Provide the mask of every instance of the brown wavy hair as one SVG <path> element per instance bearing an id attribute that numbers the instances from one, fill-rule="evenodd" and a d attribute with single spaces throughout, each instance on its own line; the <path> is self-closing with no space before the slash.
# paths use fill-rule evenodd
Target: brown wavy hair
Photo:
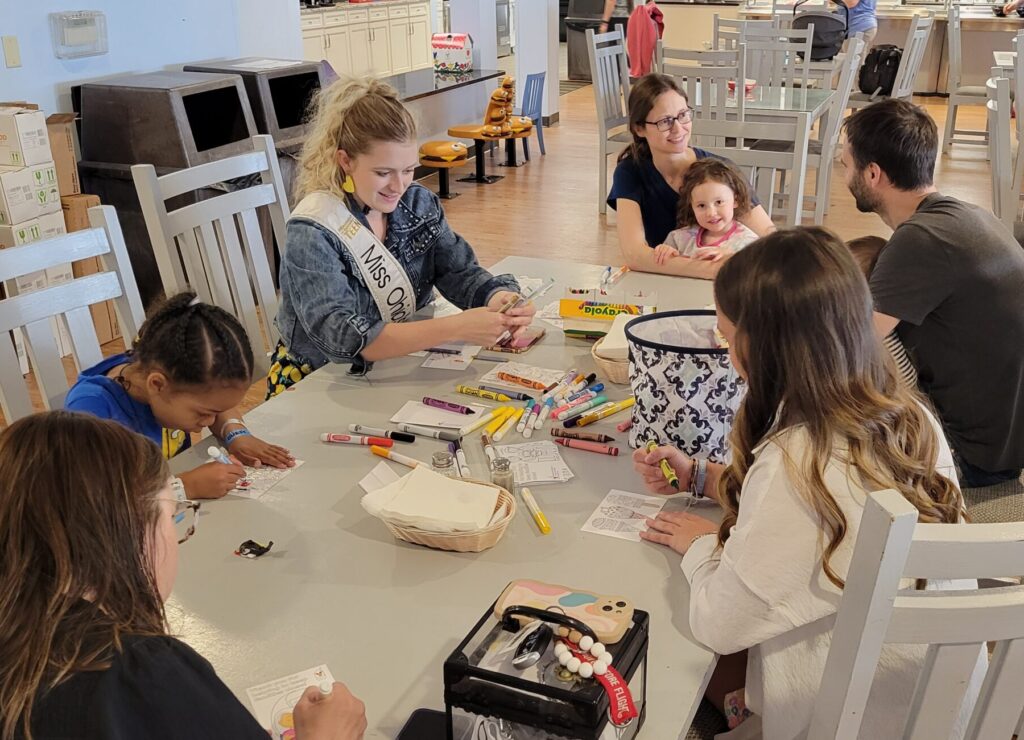
<path id="1" fill-rule="evenodd" d="M 633 142 L 618 156 L 618 162 L 630 157 L 638 162 L 643 159 L 651 160 L 652 154 L 646 138 L 639 136 L 637 131 L 645 128 L 648 117 L 657 100 L 662 94 L 672 91 L 680 95 L 689 103 L 686 93 L 671 76 L 657 73 L 649 73 L 631 87 L 627 103 L 628 111 L 628 124 Z"/>
<path id="2" fill-rule="evenodd" d="M 741 172 L 725 161 L 711 157 L 696 161 L 689 166 L 682 181 L 677 218 L 677 228 L 685 228 L 697 225 L 698 221 L 692 207 L 692 193 L 696 187 L 706 182 L 716 182 L 726 185 L 734 194 L 736 202 L 734 217 L 740 217 L 749 212 L 752 206 L 749 185 Z"/>
<path id="3" fill-rule="evenodd" d="M 149 555 L 147 534 L 154 529 L 160 510 L 154 494 L 166 485 L 170 473 L 156 445 L 116 423 L 81 414 L 55 411 L 22 418 L 0 434 L 0 701 L 0 739 L 9 740 L 18 733 L 31 740 L 31 716 L 37 698 L 75 673 L 106 669 L 127 635 L 166 635 L 166 620 Z"/>
<path id="4" fill-rule="evenodd" d="M 844 456 L 867 490 L 896 489 L 919 510 L 921 522 L 958 522 L 965 513 L 957 486 L 935 469 L 940 440 L 920 396 L 900 385 L 894 366 L 874 332 L 871 299 L 865 279 L 847 248 L 834 234 L 822 227 L 780 230 L 759 239 L 724 263 L 715 280 L 714 289 L 717 308 L 736 326 L 735 350 L 747 372 L 747 393 L 736 416 L 731 437 L 732 461 L 720 479 L 718 491 L 725 513 L 718 537 L 723 545 L 737 519 L 742 485 L 753 460 L 753 449 L 763 441 L 801 425 L 811 443 L 803 459 L 785 461 L 792 482 L 819 518 L 824 542 L 823 569 L 830 581 L 841 589 L 845 585 L 829 561 L 848 532 L 847 518 L 823 480 L 824 469 L 834 454 L 837 439 L 849 449 Z"/>

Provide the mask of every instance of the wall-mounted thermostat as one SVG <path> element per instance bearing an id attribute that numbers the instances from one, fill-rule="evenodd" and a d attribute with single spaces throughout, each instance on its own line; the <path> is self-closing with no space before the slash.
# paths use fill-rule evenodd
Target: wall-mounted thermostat
<path id="1" fill-rule="evenodd" d="M 57 57 L 63 59 L 85 57 L 105 54 L 108 50 L 106 19 L 103 12 L 83 10 L 52 13 L 49 15 L 54 52 Z"/>

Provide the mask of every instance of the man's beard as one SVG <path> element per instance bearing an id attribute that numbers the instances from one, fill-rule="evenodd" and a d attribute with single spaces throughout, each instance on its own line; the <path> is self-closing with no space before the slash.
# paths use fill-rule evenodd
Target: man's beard
<path id="1" fill-rule="evenodd" d="M 848 188 L 855 200 L 855 205 L 860 212 L 867 213 L 873 213 L 878 211 L 879 202 L 877 198 L 872 195 L 864 185 L 859 172 L 857 176 L 848 184 Z"/>

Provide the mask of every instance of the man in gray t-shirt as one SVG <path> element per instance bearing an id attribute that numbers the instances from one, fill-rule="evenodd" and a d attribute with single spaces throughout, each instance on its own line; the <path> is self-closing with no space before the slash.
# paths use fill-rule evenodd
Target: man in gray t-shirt
<path id="1" fill-rule="evenodd" d="M 963 485 L 974 488 L 1019 477 L 1024 463 L 1024 251 L 1001 222 L 987 210 L 937 193 L 932 178 L 938 144 L 935 124 L 922 109 L 904 101 L 888 100 L 861 109 L 846 122 L 847 144 L 843 153 L 847 183 L 860 211 L 877 213 L 895 232 L 880 254 L 870 280 L 878 332 L 883 337 L 895 328 L 917 367 L 921 389 L 932 399 L 958 460 Z"/>

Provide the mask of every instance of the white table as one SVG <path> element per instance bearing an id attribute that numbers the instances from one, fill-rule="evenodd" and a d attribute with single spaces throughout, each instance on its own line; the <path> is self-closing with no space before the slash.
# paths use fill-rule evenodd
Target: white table
<path id="1" fill-rule="evenodd" d="M 408 357 L 380 363 L 367 378 L 348 377 L 343 366 L 328 366 L 247 415 L 248 424 L 259 436 L 288 446 L 305 464 L 257 501 L 231 497 L 204 503 L 196 536 L 182 546 L 180 573 L 168 610 L 172 630 L 210 660 L 220 676 L 244 704 L 246 688 L 323 662 L 367 704 L 368 738 L 394 738 L 416 707 L 443 709 L 442 663 L 512 578 L 534 578 L 628 597 L 651 614 L 647 719 L 643 736 L 660 740 L 679 736 L 688 727 L 714 662 L 714 655 L 692 641 L 688 626 L 688 586 L 679 568 L 680 557 L 666 548 L 582 533 L 580 527 L 611 487 L 643 493 L 627 455 L 614 458 L 566 448 L 562 454 L 577 476 L 568 484 L 533 488 L 552 525 L 552 534 L 542 537 L 525 511 L 520 511 L 499 544 L 480 554 L 440 552 L 394 540 L 381 522 L 363 512 L 358 481 L 381 460 L 357 446 L 328 446 L 317 441 L 321 431 L 344 431 L 349 423 L 383 425 L 404 401 L 430 393 L 454 399 L 454 386 L 487 372 L 494 364 L 477 360 L 465 373 L 418 368 L 421 359 Z M 702 307 L 712 301 L 710 282 L 630 273 L 618 283 L 622 286 L 657 291 L 659 309 Z M 494 271 L 534 277 L 554 276 L 561 284 L 595 284 L 604 267 L 512 257 L 495 266 Z M 538 366 L 593 368 L 588 344 L 565 339 L 548 324 L 548 336 L 522 360 Z M 232 550 L 249 538 L 275 542 L 272 552 L 256 561 L 236 557 Z M 424 461 L 445 443 L 421 439 L 401 451 Z M 486 462 L 475 434 L 465 444 L 470 465 L 482 474 Z M 189 468 L 204 459 L 204 444 L 174 460 L 174 469 Z M 626 435 L 613 430 L 622 414 L 593 426 L 610 432 L 627 452 Z M 628 386 L 611 386 L 614 400 L 629 396 Z M 552 300 L 562 294 L 558 286 L 548 295 Z M 712 518 L 717 510 L 701 507 Z"/>

